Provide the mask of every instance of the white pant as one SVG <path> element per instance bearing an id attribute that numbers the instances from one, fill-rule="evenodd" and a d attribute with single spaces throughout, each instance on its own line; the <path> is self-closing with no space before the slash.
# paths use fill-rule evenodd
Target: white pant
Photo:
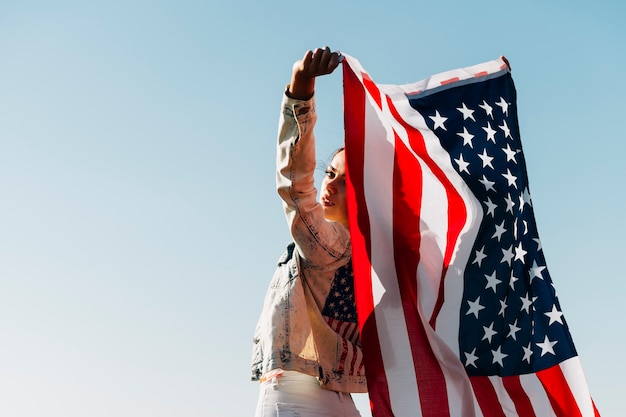
<path id="1" fill-rule="evenodd" d="M 256 411 L 255 417 L 361 417 L 356 407 L 350 394 L 332 391 L 321 388 L 317 378 L 294 371 L 283 371 L 279 376 L 275 376 L 261 383 L 260 393 Z"/>

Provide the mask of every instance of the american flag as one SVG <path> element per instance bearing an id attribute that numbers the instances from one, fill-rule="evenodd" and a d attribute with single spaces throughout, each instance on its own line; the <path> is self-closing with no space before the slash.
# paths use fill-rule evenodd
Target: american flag
<path id="1" fill-rule="evenodd" d="M 436 75 L 409 85 L 376 85 L 355 58 L 344 56 L 344 101 L 349 208 L 357 305 L 372 410 L 375 417 L 436 416 L 599 416 L 588 390 L 587 384 L 546 264 L 536 226 L 517 120 L 516 92 L 507 62 L 502 58 L 479 65 Z"/>

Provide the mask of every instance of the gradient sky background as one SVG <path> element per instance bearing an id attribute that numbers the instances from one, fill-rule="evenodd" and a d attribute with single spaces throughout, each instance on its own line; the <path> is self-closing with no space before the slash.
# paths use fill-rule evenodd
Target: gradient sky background
<path id="1" fill-rule="evenodd" d="M 506 56 L 510 61 L 518 93 L 519 119 L 535 212 L 545 255 L 596 404 L 604 417 L 623 415 L 626 335 L 622 324 L 625 288 L 626 128 L 626 4 L 622 1 L 365 1 L 269 2 L 243 1 L 32 1 L 0 2 L 0 414 L 4 417 L 166 416 L 241 417 L 253 415 L 259 385 L 248 381 L 252 334 L 274 264 L 290 237 L 274 187 L 275 139 L 281 93 L 290 76 L 291 66 L 308 49 L 326 45 L 356 57 L 376 82 L 400 84 L 417 81 L 433 74 Z M 322 162 L 343 139 L 341 71 L 318 81 L 318 157 Z M 356 398 L 364 416 L 369 416 L 364 396 Z"/>

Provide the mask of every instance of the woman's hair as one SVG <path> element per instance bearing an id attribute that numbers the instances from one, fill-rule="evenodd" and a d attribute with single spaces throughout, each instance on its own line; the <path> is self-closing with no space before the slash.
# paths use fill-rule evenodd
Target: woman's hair
<path id="1" fill-rule="evenodd" d="M 321 169 L 325 171 L 330 164 L 331 162 L 337 154 L 345 150 L 345 149 L 344 145 L 334 150 L 331 154 L 327 161 L 318 161 L 318 169 Z"/>
<path id="2" fill-rule="evenodd" d="M 339 153 L 345 150 L 345 146 L 344 146 L 337 148 L 331 155 L 329 161 L 329 162 Z"/>

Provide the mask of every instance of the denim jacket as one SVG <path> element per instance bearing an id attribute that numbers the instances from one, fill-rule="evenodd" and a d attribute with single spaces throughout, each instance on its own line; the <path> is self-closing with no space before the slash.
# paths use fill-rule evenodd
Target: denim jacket
<path id="1" fill-rule="evenodd" d="M 313 129 L 316 121 L 314 98 L 304 101 L 291 99 L 284 94 L 279 127 L 277 157 L 277 187 L 293 239 L 280 259 L 266 294 L 261 314 L 255 330 L 252 363 L 252 380 L 260 380 L 265 373 L 274 369 L 293 370 L 317 377 L 322 387 L 339 392 L 366 392 L 367 389 L 354 302 L 349 230 L 341 224 L 325 221 L 314 184 L 314 172 L 316 165 Z"/>

